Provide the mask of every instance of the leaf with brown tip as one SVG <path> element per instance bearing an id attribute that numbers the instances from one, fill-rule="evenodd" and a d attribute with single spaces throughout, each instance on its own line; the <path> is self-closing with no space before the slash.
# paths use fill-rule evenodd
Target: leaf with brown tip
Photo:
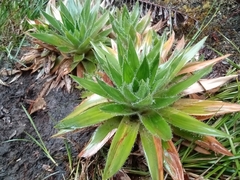
<path id="1" fill-rule="evenodd" d="M 160 138 L 154 136 L 148 132 L 146 128 L 142 126 L 140 133 L 141 141 L 144 152 L 144 153 L 152 179 L 157 180 L 162 180 L 163 178 L 163 154 L 162 143 Z"/>
<path id="2" fill-rule="evenodd" d="M 197 116 L 206 116 L 221 115 L 229 113 L 238 112 L 240 111 L 240 106 L 239 104 L 229 103 L 221 101 L 202 100 L 194 99 L 180 99 L 173 105 L 176 109 L 180 110 L 190 115 Z"/>
<path id="3" fill-rule="evenodd" d="M 226 149 L 220 142 L 213 137 L 211 136 L 203 136 L 202 138 L 194 142 L 197 144 L 202 147 L 206 149 L 210 149 L 215 152 L 219 154 L 222 154 L 228 156 L 233 156 L 233 154 Z"/>
<path id="4" fill-rule="evenodd" d="M 192 72 L 197 71 L 204 68 L 214 64 L 230 56 L 230 54 L 229 54 L 222 56 L 214 59 L 201 62 L 192 62 L 187 64 L 178 74 L 179 75 L 187 73 L 191 73 Z"/>
<path id="5" fill-rule="evenodd" d="M 234 78 L 236 78 L 239 76 L 237 75 L 229 75 L 231 76 L 222 77 L 211 79 L 201 79 L 197 82 L 192 85 L 183 91 L 183 95 L 187 95 L 200 92 L 207 91 L 215 88 L 220 87 L 226 83 L 228 81 Z"/>
<path id="6" fill-rule="evenodd" d="M 167 41 L 167 43 L 166 41 L 163 47 L 163 50 L 161 54 L 161 62 L 166 62 L 167 60 L 167 56 L 172 47 L 173 44 L 175 39 L 175 34 L 173 31 L 170 37 Z"/>
<path id="7" fill-rule="evenodd" d="M 164 154 L 164 164 L 165 170 L 169 173 L 173 180 L 184 180 L 184 177 L 182 164 L 180 160 L 179 155 L 172 141 L 166 141 L 168 142 L 163 142 Z"/>

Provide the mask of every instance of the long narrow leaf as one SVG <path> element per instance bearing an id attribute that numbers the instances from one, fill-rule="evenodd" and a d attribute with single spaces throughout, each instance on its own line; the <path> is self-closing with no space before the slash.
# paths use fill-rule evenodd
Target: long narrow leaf
<path id="1" fill-rule="evenodd" d="M 59 122 L 55 127 L 58 129 L 72 129 L 72 131 L 85 127 L 86 127 L 97 124 L 104 121 L 109 119 L 115 116 L 115 115 L 107 113 L 104 112 L 100 110 L 104 105 L 105 104 L 101 104 L 99 105 L 98 105 L 88 109 L 82 113 L 70 118 L 67 117 Z"/>
<path id="2" fill-rule="evenodd" d="M 181 129 L 199 134 L 220 137 L 222 137 L 227 138 L 232 137 L 227 134 L 208 125 L 183 112 L 173 108 L 167 108 L 159 110 L 159 112 L 164 118 L 169 123 Z"/>
<path id="3" fill-rule="evenodd" d="M 184 177 L 182 164 L 180 160 L 179 155 L 172 141 L 166 141 L 168 142 L 163 142 L 164 156 L 164 164 L 165 170 L 169 173 L 173 180 L 184 180 Z"/>
<path id="4" fill-rule="evenodd" d="M 162 147 L 161 140 L 160 138 L 155 137 L 151 134 L 143 127 L 142 127 L 140 131 L 141 142 L 143 147 L 145 157 L 147 161 L 148 166 L 151 176 L 152 179 L 155 180 L 162 180 L 163 178 L 163 151 Z"/>
<path id="5" fill-rule="evenodd" d="M 235 103 L 230 103 L 219 101 L 204 100 L 192 99 L 179 99 L 174 105 L 175 108 L 184 112 L 190 115 L 199 116 L 219 115 L 221 115 L 229 113 L 239 112 L 240 110 L 240 105 Z"/>
<path id="6" fill-rule="evenodd" d="M 139 125 L 140 124 L 135 121 L 130 121 L 129 117 L 125 116 L 122 120 L 114 137 L 109 151 L 108 154 L 107 160 L 104 171 L 103 178 L 103 179 L 107 179 L 113 176 L 123 165 L 130 153 L 135 141 L 136 137 L 138 133 Z"/>
<path id="7" fill-rule="evenodd" d="M 222 77 L 211 79 L 202 79 L 192 85 L 183 91 L 184 96 L 185 95 L 192 94 L 196 93 L 210 90 L 216 88 L 220 87 L 226 83 L 230 80 L 239 76 L 237 75 L 230 75 L 228 76 Z"/>
<path id="8" fill-rule="evenodd" d="M 108 94 L 102 89 L 100 85 L 95 82 L 91 80 L 80 78 L 76 76 L 71 76 L 73 79 L 75 81 L 82 86 L 88 90 L 99 95 L 104 97 L 109 98 Z"/>
<path id="9" fill-rule="evenodd" d="M 181 92 L 186 89 L 190 86 L 196 82 L 202 77 L 211 71 L 211 67 L 209 67 L 204 69 L 203 69 L 197 72 L 193 75 L 192 76 L 187 78 L 187 79 L 182 81 L 171 87 L 166 91 L 166 95 L 169 96 L 173 96 L 177 95 Z"/>
<path id="10" fill-rule="evenodd" d="M 131 115 L 136 114 L 136 111 L 132 110 L 129 106 L 121 104 L 113 103 L 112 104 L 108 103 L 107 105 L 102 107 L 101 110 L 105 112 L 114 114 L 119 115 Z"/>
<path id="11" fill-rule="evenodd" d="M 91 156 L 95 154 L 98 150 L 102 148 L 105 143 L 113 136 L 117 129 L 119 125 L 120 121 L 120 117 L 114 117 L 105 122 L 101 126 L 97 128 L 92 137 L 91 140 L 86 147 L 82 150 L 78 156 L 79 157 L 84 157 L 86 158 Z"/>

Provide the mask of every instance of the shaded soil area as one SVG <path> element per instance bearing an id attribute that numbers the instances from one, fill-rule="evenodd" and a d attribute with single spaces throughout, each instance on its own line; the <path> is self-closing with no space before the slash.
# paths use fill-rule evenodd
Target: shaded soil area
<path id="1" fill-rule="evenodd" d="M 18 141 L 3 143 L 2 142 L 15 139 L 31 139 L 25 134 L 28 133 L 40 142 L 40 141 L 33 127 L 23 109 L 22 106 L 28 108 L 31 101 L 35 99 L 42 87 L 42 82 L 36 82 L 36 76 L 25 73 L 9 87 L 0 86 L 0 142 L 2 143 L 0 147 L 0 180 L 13 180 L 20 179 L 18 180 L 42 179 L 53 173 L 57 173 L 47 179 L 60 179 L 67 178 L 69 174 L 69 164 L 65 145 L 63 140 L 50 138 L 50 136 L 56 133 L 56 129 L 53 128 L 56 123 L 70 113 L 80 101 L 79 96 L 79 91 L 75 89 L 70 94 L 61 89 L 57 91 L 53 90 L 45 97 L 45 100 L 47 105 L 45 109 L 32 114 L 32 118 L 46 146 L 50 153 L 59 165 L 60 166 L 55 166 L 44 154 L 43 150 L 32 141 L 28 142 Z M 83 148 L 81 147 L 89 138 L 89 133 L 79 133 L 77 138 L 76 135 L 72 141 L 81 141 L 75 149 L 75 150 Z M 74 154 L 76 157 L 76 152 L 72 152 L 74 157 Z"/>
<path id="2" fill-rule="evenodd" d="M 28 137 L 27 133 L 40 141 L 37 134 L 22 107 L 23 106 L 28 109 L 32 101 L 38 97 L 44 83 L 43 79 L 36 80 L 36 75 L 24 72 L 20 78 L 8 87 L 0 85 L 0 174 L 0 180 L 34 180 L 49 179 L 56 180 L 69 179 L 71 172 L 69 161 L 66 150 L 66 147 L 62 139 L 54 139 L 50 137 L 58 131 L 53 127 L 57 122 L 65 117 L 81 102 L 79 90 L 73 88 L 71 93 L 67 93 L 64 89 L 55 90 L 51 90 L 49 94 L 44 97 L 46 104 L 46 108 L 42 110 L 35 112 L 31 116 L 47 148 L 52 156 L 58 164 L 56 167 L 46 156 L 41 148 Z M 211 25 L 209 29 L 206 30 L 205 35 L 209 35 L 206 47 L 201 52 L 207 59 L 211 59 L 219 55 L 210 48 L 211 46 L 224 54 L 229 53 L 233 53 L 232 60 L 239 65 L 239 53 L 229 42 L 216 32 L 218 30 L 235 43 L 239 49 L 240 43 L 240 5 L 230 0 L 229 3 L 224 4 L 218 16 Z M 71 142 L 72 150 L 71 154 L 76 167 L 77 155 L 89 139 L 92 132 L 92 130 L 77 133 L 68 138 Z M 213 71 L 209 77 L 217 77 L 225 75 L 231 66 L 227 60 L 219 63 L 214 67 Z M 134 164 L 136 167 L 140 164 L 130 158 L 128 164 Z M 31 141 L 23 141 L 19 140 L 10 142 L 4 142 L 16 139 L 26 139 Z"/>

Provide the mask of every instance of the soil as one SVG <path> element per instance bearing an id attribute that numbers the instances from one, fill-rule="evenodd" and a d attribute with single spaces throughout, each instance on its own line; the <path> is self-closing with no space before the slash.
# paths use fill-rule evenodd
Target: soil
<path id="1" fill-rule="evenodd" d="M 73 88 L 70 94 L 63 89 L 55 90 L 51 90 L 49 94 L 44 97 L 46 104 L 45 109 L 35 112 L 31 116 L 47 148 L 52 156 L 58 164 L 56 167 L 46 156 L 41 148 L 28 137 L 27 133 L 39 141 L 37 134 L 24 111 L 22 106 L 28 109 L 31 103 L 31 100 L 35 100 L 40 92 L 44 81 L 41 79 L 36 80 L 36 74 L 31 74 L 25 71 L 18 80 L 12 83 L 9 87 L 0 85 L 0 173 L 0 180 L 37 180 L 44 179 L 55 180 L 70 179 L 70 165 L 63 139 L 50 138 L 58 131 L 53 127 L 57 122 L 65 117 L 81 102 L 79 90 Z M 219 14 L 219 16 L 214 22 L 221 32 L 231 40 L 240 48 L 239 36 L 240 38 L 240 5 L 230 0 L 220 12 L 225 14 Z M 221 36 L 210 29 L 209 38 L 207 44 L 215 48 L 223 53 L 233 53 L 233 61 L 239 64 L 239 53 Z M 77 161 L 76 157 L 78 153 L 89 139 L 93 130 L 79 132 L 68 138 L 71 143 L 71 155 L 75 165 Z M 209 78 L 225 75 L 230 66 L 227 61 L 223 61 L 215 66 Z M 217 55 L 207 46 L 201 51 L 209 60 Z M 8 77 L 1 77 L 2 80 L 9 81 Z M 21 141 L 25 139 L 31 141 Z M 5 142 L 11 140 L 17 141 Z"/>
<path id="2" fill-rule="evenodd" d="M 55 166 L 44 154 L 42 149 L 32 141 L 28 142 L 21 141 L 17 141 L 2 143 L 0 147 L 0 180 L 13 180 L 20 179 L 18 180 L 43 179 L 54 172 L 58 172 L 49 178 L 47 179 L 62 179 L 69 176 L 68 168 L 66 148 L 63 139 L 54 139 L 49 137 L 57 132 L 54 126 L 57 122 L 69 114 L 80 101 L 79 96 L 79 90 L 74 89 L 70 94 L 61 89 L 57 91 L 53 89 L 45 98 L 46 103 L 47 105 L 45 109 L 34 113 L 31 116 L 42 138 L 42 139 L 50 153 L 59 165 Z M 30 100 L 35 100 L 42 87 L 42 82 L 36 82 L 36 75 L 28 73 L 24 73 L 18 80 L 12 83 L 10 87 L 0 86 L 0 142 L 2 142 L 14 139 L 30 139 L 26 133 L 28 133 L 39 141 L 39 139 L 34 129 L 22 107 L 23 106 L 28 108 Z M 76 154 L 77 150 L 81 148 L 89 138 L 89 133 L 80 133 L 81 138 L 81 143 L 79 143 L 78 147 L 72 148 L 76 150 L 72 155 Z"/>

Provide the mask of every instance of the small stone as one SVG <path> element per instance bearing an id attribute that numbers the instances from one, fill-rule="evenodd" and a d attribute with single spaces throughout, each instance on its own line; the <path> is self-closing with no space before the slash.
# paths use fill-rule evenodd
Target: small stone
<path id="1" fill-rule="evenodd" d="M 9 110 L 5 108 L 2 108 L 2 112 L 6 114 L 10 113 L 9 112 Z"/>

